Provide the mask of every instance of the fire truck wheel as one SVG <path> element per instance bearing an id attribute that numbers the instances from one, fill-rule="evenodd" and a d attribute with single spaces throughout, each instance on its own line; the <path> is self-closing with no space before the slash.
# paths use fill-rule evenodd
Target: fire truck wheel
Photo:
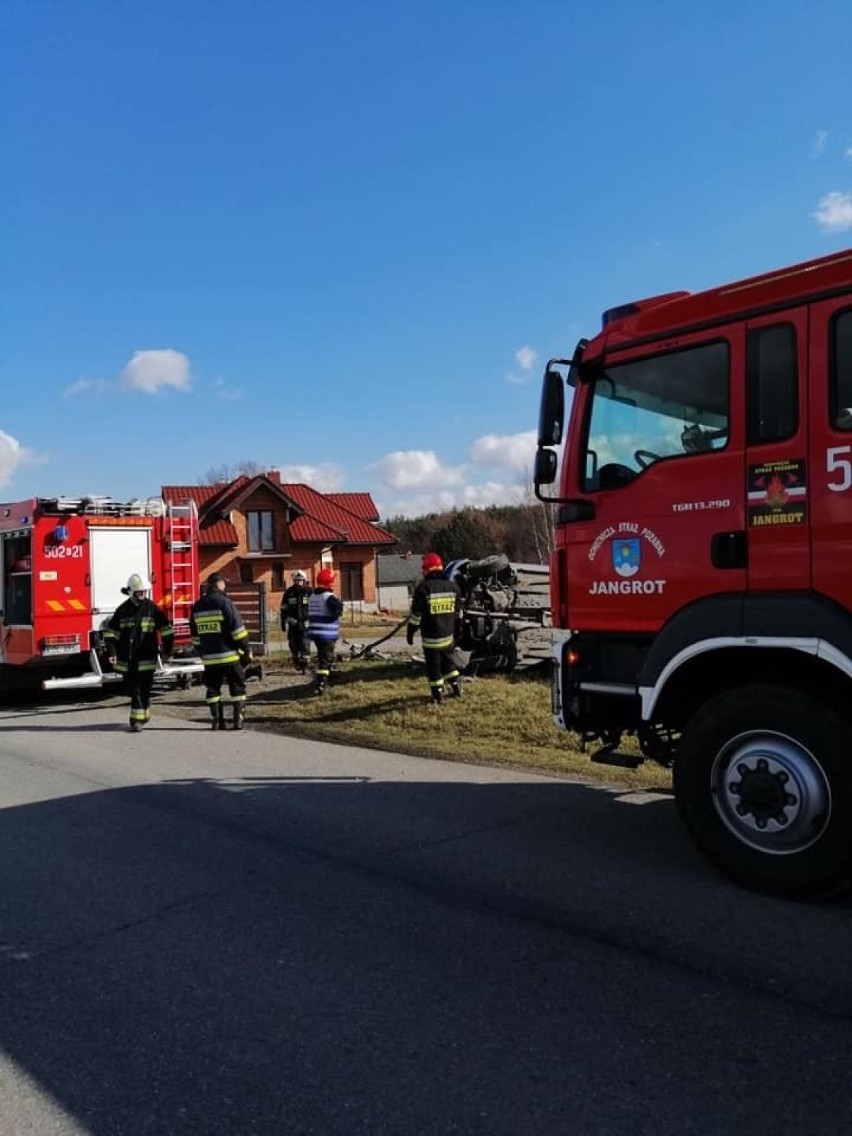
<path id="1" fill-rule="evenodd" d="M 755 684 L 721 693 L 703 706 L 686 726 L 674 765 L 674 785 L 677 808 L 700 848 L 721 869 L 747 887 L 795 898 L 824 898 L 846 888 L 852 880 L 852 726 L 819 700 L 790 688 Z"/>

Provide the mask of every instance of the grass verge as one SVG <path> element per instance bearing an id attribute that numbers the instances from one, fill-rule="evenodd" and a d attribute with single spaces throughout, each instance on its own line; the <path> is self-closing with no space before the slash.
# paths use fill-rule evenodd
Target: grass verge
<path id="1" fill-rule="evenodd" d="M 539 674 L 498 675 L 465 680 L 463 699 L 447 699 L 441 707 L 430 706 L 426 678 L 406 662 L 353 662 L 340 665 L 328 694 L 317 698 L 308 684 L 269 689 L 251 699 L 251 724 L 307 737 L 434 758 L 502 766 L 649 789 L 670 790 L 670 772 L 650 762 L 634 771 L 591 763 L 588 754 L 580 753 L 578 737 L 559 731 L 552 722 L 548 682 Z"/>

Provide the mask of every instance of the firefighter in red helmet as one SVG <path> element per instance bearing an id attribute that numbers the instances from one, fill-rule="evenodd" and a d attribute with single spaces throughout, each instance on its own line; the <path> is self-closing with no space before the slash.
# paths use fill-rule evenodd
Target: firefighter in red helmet
<path id="1" fill-rule="evenodd" d="M 453 697 L 461 697 L 462 692 L 459 672 L 453 658 L 456 624 L 461 606 L 461 594 L 455 582 L 444 578 L 442 560 L 438 554 L 430 552 L 423 556 L 421 566 L 424 578 L 414 591 L 406 634 L 408 644 L 412 646 L 416 630 L 420 630 L 427 674 L 433 703 L 441 704 L 447 683 Z"/>
<path id="2" fill-rule="evenodd" d="M 308 637 L 314 643 L 317 653 L 315 693 L 321 695 L 327 690 L 335 657 L 335 650 L 340 631 L 340 618 L 344 605 L 332 590 L 335 582 L 335 572 L 329 568 L 322 568 L 316 575 L 316 586 L 308 600 Z"/>

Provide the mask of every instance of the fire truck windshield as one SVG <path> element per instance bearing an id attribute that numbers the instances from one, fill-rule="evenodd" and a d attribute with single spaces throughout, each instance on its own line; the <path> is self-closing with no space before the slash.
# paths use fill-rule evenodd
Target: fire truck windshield
<path id="1" fill-rule="evenodd" d="M 691 456 L 719 449 L 727 444 L 729 408 L 729 354 L 726 342 L 716 342 L 608 367 L 591 383 L 591 396 L 587 402 L 588 427 L 585 460 L 584 488 L 588 491 L 617 488 L 628 483 L 649 466 L 664 458 Z"/>

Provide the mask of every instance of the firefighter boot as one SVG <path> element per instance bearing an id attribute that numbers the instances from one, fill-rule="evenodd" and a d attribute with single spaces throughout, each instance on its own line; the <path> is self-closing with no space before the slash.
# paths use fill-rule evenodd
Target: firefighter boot
<path id="1" fill-rule="evenodd" d="M 212 721 L 212 730 L 225 730 L 224 707 L 220 704 L 209 705 Z"/>
<path id="2" fill-rule="evenodd" d="M 460 679 L 456 678 L 450 681 L 450 687 L 452 698 L 461 698 L 463 693 Z"/>
<path id="3" fill-rule="evenodd" d="M 328 678 L 324 675 L 317 675 L 316 679 L 315 694 L 318 696 L 324 695 L 328 687 Z"/>
<path id="4" fill-rule="evenodd" d="M 433 705 L 437 706 L 442 704 L 443 700 L 443 688 L 436 686 L 431 688 L 431 700 Z"/>
<path id="5" fill-rule="evenodd" d="M 244 727 L 244 706 L 241 704 L 235 704 L 233 708 L 233 730 L 242 730 Z"/>

